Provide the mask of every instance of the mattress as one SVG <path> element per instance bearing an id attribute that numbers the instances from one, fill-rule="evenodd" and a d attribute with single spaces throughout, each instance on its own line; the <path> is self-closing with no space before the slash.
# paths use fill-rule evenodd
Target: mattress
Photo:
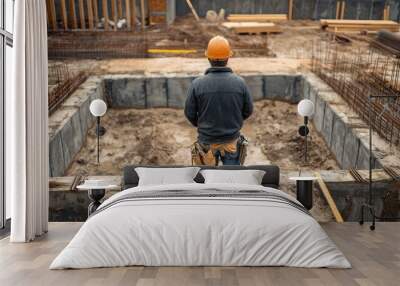
<path id="1" fill-rule="evenodd" d="M 106 200 L 84 224 L 72 240 L 51 264 L 50 269 L 112 267 L 140 265 L 149 266 L 277 266 L 351 268 L 350 263 L 327 235 L 318 223 L 298 201 L 279 190 L 262 186 L 231 184 L 193 184 L 134 187 L 118 193 Z"/>

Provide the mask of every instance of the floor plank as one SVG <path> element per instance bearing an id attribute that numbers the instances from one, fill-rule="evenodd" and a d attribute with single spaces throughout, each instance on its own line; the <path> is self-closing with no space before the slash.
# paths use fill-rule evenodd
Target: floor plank
<path id="1" fill-rule="evenodd" d="M 360 226 L 356 223 L 327 223 L 322 225 L 332 239 L 344 253 L 353 265 L 353 269 L 315 269 L 280 267 L 132 267 L 106 268 L 98 269 L 49 271 L 48 267 L 57 254 L 62 250 L 80 228 L 81 223 L 50 223 L 50 229 L 49 233 L 29 244 L 10 244 L 8 238 L 0 240 L 0 285 L 4 286 L 13 285 L 68 285 L 125 285 L 148 286 L 178 286 L 182 285 L 207 286 L 224 285 L 235 286 L 294 285 L 338 285 L 385 286 L 398 285 L 398 273 L 400 273 L 400 223 L 391 222 L 377 223 L 377 230 L 372 232 L 368 229 L 368 225 Z"/>

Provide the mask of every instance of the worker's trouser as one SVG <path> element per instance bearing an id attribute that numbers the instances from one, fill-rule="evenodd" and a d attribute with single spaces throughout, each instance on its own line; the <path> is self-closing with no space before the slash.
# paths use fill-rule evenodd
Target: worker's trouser
<path id="1" fill-rule="evenodd" d="M 232 153 L 225 151 L 223 156 L 220 151 L 217 150 L 214 154 L 215 157 L 217 162 L 217 165 L 220 160 L 222 161 L 223 165 L 240 165 L 240 159 L 239 152 L 238 148 L 236 148 L 236 152 Z"/>

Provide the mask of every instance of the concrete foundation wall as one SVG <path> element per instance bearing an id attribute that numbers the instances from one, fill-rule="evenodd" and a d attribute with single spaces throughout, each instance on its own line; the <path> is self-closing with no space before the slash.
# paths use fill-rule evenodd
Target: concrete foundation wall
<path id="1" fill-rule="evenodd" d="M 369 150 L 367 142 L 362 136 L 361 130 L 365 131 L 367 127 L 354 111 L 350 109 L 344 101 L 324 82 L 314 74 L 306 74 L 303 78 L 303 93 L 304 97 L 310 99 L 315 105 L 315 112 L 312 121 L 317 130 L 322 136 L 336 158 L 338 163 L 342 169 L 348 169 L 352 167 L 359 169 L 369 169 Z M 382 166 L 377 155 L 374 152 L 373 165 L 374 168 L 381 168 Z M 363 125 L 363 128 L 357 128 Z"/>
<path id="2" fill-rule="evenodd" d="M 131 75 L 115 75 L 104 78 L 105 93 L 107 100 L 111 106 L 119 108 L 140 108 L 163 107 L 183 108 L 186 100 L 188 90 L 192 82 L 195 77 L 184 77 L 180 76 L 172 77 L 147 77 Z M 301 75 L 271 74 L 269 75 L 242 75 L 248 85 L 254 100 L 266 99 L 286 101 L 296 103 L 302 98 Z"/>
<path id="3" fill-rule="evenodd" d="M 193 5 L 200 16 L 205 17 L 207 10 L 214 10 L 218 12 L 221 8 L 225 9 L 227 14 L 235 13 L 240 14 L 271 13 L 278 14 L 288 14 L 288 1 L 273 0 L 269 1 L 259 0 L 211 0 L 207 1 L 197 0 L 192 0 Z M 347 0 L 345 8 L 345 19 L 370 19 L 377 20 L 383 18 L 383 12 L 385 1 L 390 5 L 390 19 L 398 21 L 400 5 L 398 0 Z M 318 19 L 335 18 L 336 14 L 336 0 L 298 0 L 293 2 L 293 19 Z M 176 0 L 176 14 L 180 16 L 192 13 L 187 5 L 185 0 Z"/>
<path id="4" fill-rule="evenodd" d="M 49 173 L 50 177 L 63 176 L 65 171 L 72 161 L 74 157 L 80 150 L 86 139 L 87 131 L 94 123 L 94 119 L 89 110 L 89 106 L 91 101 L 97 98 L 103 98 L 103 90 L 102 79 L 98 77 L 91 77 L 82 84 L 78 90 L 63 103 L 55 113 L 51 115 L 49 122 L 49 164 L 50 168 Z"/>
<path id="5" fill-rule="evenodd" d="M 339 211 L 342 215 L 345 221 L 359 221 L 361 212 L 361 208 L 364 203 L 368 203 L 369 194 L 368 190 L 368 186 L 369 185 L 355 182 L 337 182 L 333 183 L 328 183 L 327 185 L 336 204 Z M 393 183 L 389 181 L 387 182 L 375 182 L 373 185 L 375 212 L 380 216 L 383 211 L 387 213 L 395 213 L 398 217 L 400 213 L 398 206 L 393 206 L 390 201 L 394 202 L 399 199 L 400 192 L 397 191 L 397 197 L 392 197 L 389 199 L 384 199 L 387 195 L 389 189 L 393 187 Z M 371 214 L 366 210 L 364 214 L 367 221 L 372 219 Z"/>

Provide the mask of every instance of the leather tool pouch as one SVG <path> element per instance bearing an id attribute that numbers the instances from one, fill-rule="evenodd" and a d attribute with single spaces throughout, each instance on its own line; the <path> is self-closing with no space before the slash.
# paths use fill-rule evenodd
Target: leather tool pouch
<path id="1" fill-rule="evenodd" d="M 197 142 L 195 142 L 192 146 L 191 152 L 192 156 L 192 165 L 206 165 L 215 166 L 216 164 L 216 159 L 210 148 L 208 148 L 205 146 Z"/>

